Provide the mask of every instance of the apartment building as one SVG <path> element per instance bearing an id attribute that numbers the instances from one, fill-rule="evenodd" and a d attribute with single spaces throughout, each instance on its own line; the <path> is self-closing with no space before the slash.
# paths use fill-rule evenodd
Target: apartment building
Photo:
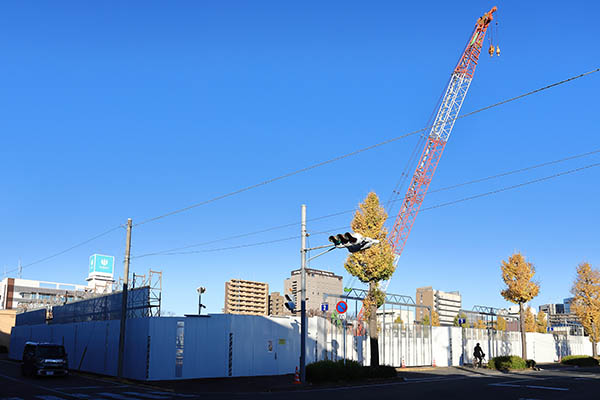
<path id="1" fill-rule="evenodd" d="M 232 279 L 225 283 L 225 292 L 224 313 L 229 314 L 264 315 L 268 315 L 269 311 L 269 287 L 267 283 L 251 281 L 239 279 Z"/>
<path id="2" fill-rule="evenodd" d="M 286 308 L 285 305 L 286 301 L 284 296 L 283 296 L 278 292 L 272 292 L 269 296 L 269 316 L 288 316 L 292 315 L 291 311 Z"/>
<path id="3" fill-rule="evenodd" d="M 428 306 L 438 313 L 440 321 L 440 325 L 445 326 L 452 326 L 456 315 L 458 314 L 462 306 L 462 299 L 459 291 L 447 292 L 435 290 L 430 286 L 429 287 L 416 288 L 416 296 L 415 300 L 417 305 L 423 305 Z M 418 306 L 416 311 L 417 321 L 421 321 L 423 316 L 427 314 L 427 310 Z"/>
<path id="4" fill-rule="evenodd" d="M 323 293 L 338 295 L 343 294 L 343 277 L 334 274 L 333 272 L 321 270 L 306 268 L 306 308 L 308 313 L 320 313 L 321 307 L 323 300 Z M 291 276 L 284 281 L 284 293 L 288 294 L 293 297 L 295 303 L 298 310 L 300 310 L 300 300 L 301 280 L 300 269 L 291 271 Z"/>

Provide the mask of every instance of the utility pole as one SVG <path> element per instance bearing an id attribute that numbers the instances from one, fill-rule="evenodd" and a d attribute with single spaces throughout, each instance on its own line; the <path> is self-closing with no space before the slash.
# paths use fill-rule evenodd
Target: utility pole
<path id="1" fill-rule="evenodd" d="M 122 291 L 122 302 L 121 311 L 120 330 L 119 341 L 118 364 L 118 377 L 122 379 L 123 375 L 124 347 L 125 347 L 125 331 L 127 315 L 127 295 L 128 281 L 130 258 L 131 232 L 132 226 L 132 220 L 130 217 L 127 222 L 127 228 L 126 241 L 124 265 L 124 277 Z"/>
<path id="2" fill-rule="evenodd" d="M 19 258 L 18 265 L 18 278 L 21 279 L 22 279 L 22 268 L 21 261 Z"/>
<path id="3" fill-rule="evenodd" d="M 305 384 L 306 372 L 306 340 L 307 326 L 306 303 L 306 228 L 306 205 L 301 205 L 301 342 L 300 365 L 300 370 L 301 382 Z"/>

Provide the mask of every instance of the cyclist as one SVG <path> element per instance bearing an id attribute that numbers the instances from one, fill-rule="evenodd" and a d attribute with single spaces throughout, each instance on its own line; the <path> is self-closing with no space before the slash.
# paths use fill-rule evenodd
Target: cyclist
<path id="1" fill-rule="evenodd" d="M 485 356 L 485 354 L 482 350 L 479 343 L 477 343 L 474 349 L 474 354 L 473 352 L 474 360 L 474 366 L 477 367 L 481 367 L 482 365 L 482 361 Z"/>

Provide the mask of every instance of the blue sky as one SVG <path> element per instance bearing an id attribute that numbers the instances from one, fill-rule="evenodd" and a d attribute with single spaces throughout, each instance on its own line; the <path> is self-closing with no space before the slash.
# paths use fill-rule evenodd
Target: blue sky
<path id="1" fill-rule="evenodd" d="M 499 7 L 498 41 L 503 55 L 491 59 L 484 53 L 462 109 L 464 113 L 598 67 L 597 28 L 587 20 L 600 12 L 597 2 L 427 2 L 318 2 L 176 2 L 19 2 L 0 6 L 2 62 L 0 109 L 0 186 L 0 268 L 14 269 L 20 257 L 24 265 L 62 250 L 132 218 L 134 223 L 424 127 L 478 17 L 495 4 Z M 577 263 L 586 260 L 600 268 L 597 234 L 600 167 L 483 198 L 420 213 L 388 290 L 413 296 L 418 286 L 461 291 L 465 309 L 475 305 L 508 306 L 501 296 L 500 261 L 520 250 L 535 264 L 542 289 L 533 305 L 559 301 L 568 296 Z M 300 221 L 300 204 L 307 204 L 309 219 L 355 207 L 372 189 L 387 201 L 418 138 L 413 137 L 168 218 L 134 228 L 132 243 L 133 256 Z M 600 73 L 456 122 L 430 190 L 600 148 L 597 120 Z M 196 286 L 207 286 L 205 301 L 209 312 L 222 311 L 225 280 L 239 278 L 269 282 L 271 290 L 281 290 L 290 270 L 299 267 L 299 239 L 231 250 L 132 259 L 131 270 L 143 274 L 150 268 L 163 270 L 163 309 L 179 314 L 196 312 Z M 111 254 L 117 256 L 117 275 L 121 273 L 126 232 L 119 230 L 58 257 L 24 269 L 23 278 L 76 283 L 84 282 L 90 253 Z M 429 195 L 423 208 L 599 162 L 598 154 L 527 172 Z M 298 236 L 299 226 L 191 249 L 206 250 Z M 339 250 L 311 262 L 311 267 L 331 270 L 351 280 L 343 268 L 344 252 Z M 350 214 L 308 223 L 309 231 L 318 232 L 350 224 Z M 310 246 L 326 244 L 326 235 L 312 235 Z"/>

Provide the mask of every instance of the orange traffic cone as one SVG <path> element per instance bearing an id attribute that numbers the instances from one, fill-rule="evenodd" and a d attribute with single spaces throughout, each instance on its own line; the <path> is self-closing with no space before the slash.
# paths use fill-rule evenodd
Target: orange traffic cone
<path id="1" fill-rule="evenodd" d="M 300 377 L 298 369 L 298 367 L 296 367 L 294 379 L 293 384 L 301 384 Z"/>
<path id="2" fill-rule="evenodd" d="M 406 368 L 404 359 L 402 356 L 401 368 Z"/>
<path id="3" fill-rule="evenodd" d="M 434 357 L 432 365 L 433 367 L 437 367 L 436 364 L 435 359 Z"/>

